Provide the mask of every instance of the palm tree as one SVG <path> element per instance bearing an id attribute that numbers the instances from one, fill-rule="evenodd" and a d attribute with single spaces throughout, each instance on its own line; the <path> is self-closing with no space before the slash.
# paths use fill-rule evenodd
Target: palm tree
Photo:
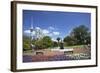
<path id="1" fill-rule="evenodd" d="M 59 46 L 60 37 L 57 38 L 58 44 L 58 48 Z"/>

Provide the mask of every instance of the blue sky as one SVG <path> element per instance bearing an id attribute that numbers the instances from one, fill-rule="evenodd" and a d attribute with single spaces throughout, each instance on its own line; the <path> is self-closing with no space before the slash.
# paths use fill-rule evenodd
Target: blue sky
<path id="1" fill-rule="evenodd" d="M 23 10 L 23 31 L 27 33 L 24 34 L 27 34 L 31 26 L 31 24 L 32 24 L 34 28 L 40 29 L 43 30 L 44 33 L 48 35 L 54 39 L 56 39 L 58 37 L 64 38 L 65 36 L 69 35 L 69 34 L 73 28 L 74 28 L 80 25 L 84 25 L 88 27 L 90 30 L 91 26 L 91 15 L 90 13 L 86 13 L 72 12 L 60 12 L 56 11 L 58 12 L 54 11 L 41 11 L 27 10 Z"/>

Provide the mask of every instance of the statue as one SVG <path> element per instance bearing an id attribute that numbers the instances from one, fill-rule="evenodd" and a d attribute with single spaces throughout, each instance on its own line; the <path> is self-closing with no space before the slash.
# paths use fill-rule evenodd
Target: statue
<path id="1" fill-rule="evenodd" d="M 64 45 L 62 41 L 61 41 L 60 45 L 60 49 L 64 49 Z"/>

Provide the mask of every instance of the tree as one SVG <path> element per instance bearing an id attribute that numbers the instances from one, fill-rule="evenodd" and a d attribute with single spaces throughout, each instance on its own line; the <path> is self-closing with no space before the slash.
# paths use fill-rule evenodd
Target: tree
<path id="1" fill-rule="evenodd" d="M 88 34 L 87 33 L 85 44 L 91 44 L 91 36 L 90 38 L 91 33 L 89 31 Z"/>
<path id="2" fill-rule="evenodd" d="M 43 38 L 36 41 L 35 43 L 36 49 L 46 49 L 50 47 L 52 47 L 52 41 L 50 37 L 48 36 L 44 36 Z"/>
<path id="3" fill-rule="evenodd" d="M 25 51 L 30 49 L 30 41 L 29 37 L 25 36 L 23 36 L 23 50 Z"/>
<path id="4" fill-rule="evenodd" d="M 36 40 L 35 43 L 35 50 L 42 49 L 46 48 L 45 47 L 43 44 L 43 42 L 41 38 L 40 40 Z"/>
<path id="5" fill-rule="evenodd" d="M 86 44 L 85 40 L 86 41 L 89 39 L 86 39 L 89 34 L 88 35 L 89 31 L 87 30 L 89 30 L 86 26 L 82 25 L 81 25 L 78 27 L 74 28 L 72 32 L 71 31 L 71 36 L 75 38 L 73 39 L 75 39 L 77 44 L 79 45 Z"/>
<path id="6" fill-rule="evenodd" d="M 80 25 L 80 26 L 74 28 L 70 34 L 70 35 L 65 37 L 64 40 L 64 42 L 68 45 L 85 45 L 90 44 L 91 40 L 89 29 L 85 26 L 84 25 Z"/>
<path id="7" fill-rule="evenodd" d="M 53 41 L 53 47 L 57 47 L 58 45 L 59 44 L 55 41 Z"/>
<path id="8" fill-rule="evenodd" d="M 52 47 L 52 42 L 51 37 L 47 36 L 46 36 L 44 37 L 43 38 L 43 46 L 44 44 L 46 48 Z"/>
<path id="9" fill-rule="evenodd" d="M 70 36 L 66 36 L 63 41 L 65 42 L 65 46 L 68 46 L 75 45 L 75 39 L 74 38 Z"/>

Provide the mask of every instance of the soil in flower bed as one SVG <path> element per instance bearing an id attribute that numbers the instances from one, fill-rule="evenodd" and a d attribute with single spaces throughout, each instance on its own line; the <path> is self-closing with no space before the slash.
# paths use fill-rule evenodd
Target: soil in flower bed
<path id="1" fill-rule="evenodd" d="M 67 60 L 71 60 L 73 59 L 69 57 L 64 55 L 60 55 L 48 56 L 42 55 L 38 55 L 30 56 L 27 55 L 23 56 L 23 62 L 39 62 L 43 61 L 41 62 L 46 61 L 60 61 Z"/>
<path id="2" fill-rule="evenodd" d="M 32 56 L 28 55 L 24 55 L 23 58 L 23 62 L 32 62 Z"/>

